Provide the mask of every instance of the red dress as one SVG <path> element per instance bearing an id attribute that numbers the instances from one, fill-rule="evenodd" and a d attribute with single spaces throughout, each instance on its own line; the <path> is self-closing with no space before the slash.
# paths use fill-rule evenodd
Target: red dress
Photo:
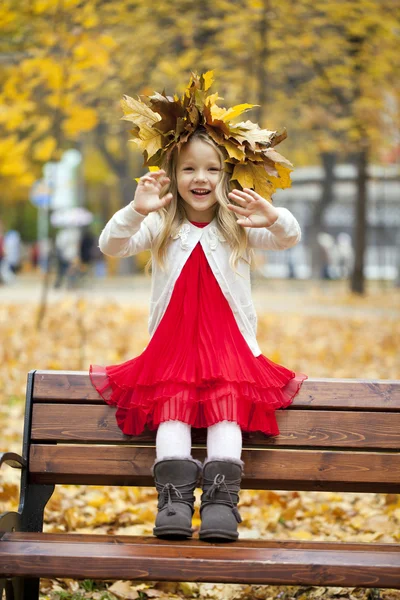
<path id="1" fill-rule="evenodd" d="M 103 367 L 90 365 L 90 376 L 93 386 L 107 403 L 117 407 L 116 416 L 118 426 L 126 435 L 138 435 L 146 428 L 154 431 L 162 421 L 179 420 L 198 428 L 205 428 L 223 420 L 237 422 L 243 431 L 260 431 L 268 435 L 278 435 L 279 431 L 274 411 L 289 406 L 307 376 L 292 371 L 271 361 L 262 354 L 255 357 L 241 333 L 232 311 L 213 274 L 199 241 L 186 262 L 177 280 L 168 306 L 156 330 L 142 354 L 119 365 Z M 191 222 L 198 227 L 205 227 L 207 223 Z"/>

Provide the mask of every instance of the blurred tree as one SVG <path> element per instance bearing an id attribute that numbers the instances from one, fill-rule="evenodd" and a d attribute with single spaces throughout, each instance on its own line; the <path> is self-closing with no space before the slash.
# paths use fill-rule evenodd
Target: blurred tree
<path id="1" fill-rule="evenodd" d="M 382 134 L 385 106 L 385 95 L 394 88 L 400 60 L 398 51 L 400 14 L 400 5 L 395 5 L 389 0 L 339 0 L 333 3 L 322 0 L 304 0 L 294 5 L 279 3 L 280 17 L 278 21 L 286 31 L 286 52 L 282 54 L 282 70 L 294 74 L 291 81 L 293 88 L 290 95 L 300 108 L 299 115 L 301 127 L 309 131 L 311 139 L 319 146 L 323 166 L 331 163 L 325 159 L 334 153 L 346 157 L 353 156 L 358 169 L 356 203 L 354 217 L 354 242 L 356 255 L 354 271 L 351 278 L 351 290 L 360 294 L 364 292 L 364 258 L 366 242 L 367 168 L 370 158 L 381 158 L 376 148 L 385 143 Z M 325 184 L 322 207 L 316 206 L 313 221 L 315 234 L 322 222 L 324 209 L 332 199 Z"/>
<path id="2" fill-rule="evenodd" d="M 126 205 L 133 195 L 133 177 L 140 174 L 142 159 L 128 143 L 127 125 L 120 121 L 119 100 L 124 93 L 135 95 L 165 89 L 169 94 L 183 91 L 191 71 L 216 70 L 217 86 L 225 106 L 247 101 L 261 105 L 259 113 L 249 113 L 249 119 L 259 119 L 261 127 L 280 130 L 286 126 L 290 134 L 283 152 L 298 164 L 310 164 L 320 155 L 327 174 L 322 204 L 317 207 L 314 217 L 315 228 L 320 227 L 325 209 L 331 200 L 333 165 L 340 156 L 357 155 L 360 168 L 356 240 L 357 258 L 352 288 L 362 292 L 365 233 L 365 179 L 362 168 L 376 152 L 376 147 L 389 144 L 380 132 L 385 98 L 397 84 L 399 7 L 388 0 L 339 0 L 335 2 L 301 0 L 294 4 L 287 0 L 272 4 L 269 0 L 216 0 L 193 3 L 189 0 L 177 0 L 172 3 L 147 2 L 143 0 L 20 0 L 17 8 L 13 0 L 3 0 L 0 9 L 3 31 L 0 41 L 0 178 L 4 191 L 3 203 L 26 198 L 28 186 L 40 175 L 41 164 L 59 156 L 60 150 L 79 143 L 89 161 L 94 148 L 103 157 L 104 166 L 95 177 L 96 182 L 110 182 L 111 174 L 118 187 L 119 205 Z"/>

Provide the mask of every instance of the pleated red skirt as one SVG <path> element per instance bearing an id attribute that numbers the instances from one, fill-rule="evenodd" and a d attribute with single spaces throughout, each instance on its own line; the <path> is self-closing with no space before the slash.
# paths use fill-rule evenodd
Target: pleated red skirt
<path id="1" fill-rule="evenodd" d="M 181 420 L 196 428 L 205 428 L 223 420 L 237 422 L 243 431 L 260 431 L 268 435 L 279 435 L 279 430 L 274 412 L 290 405 L 306 377 L 273 362 L 263 355 L 254 356 L 239 329 L 232 311 L 218 284 L 207 261 L 200 243 L 198 243 L 185 264 L 176 282 L 168 307 L 154 334 L 142 354 L 121 364 L 104 367 L 90 364 L 90 380 L 102 398 L 109 404 L 117 407 L 116 416 L 118 426 L 126 435 L 138 435 L 146 428 L 154 431 L 162 421 Z M 199 227 L 206 226 L 206 223 L 192 223 Z"/>

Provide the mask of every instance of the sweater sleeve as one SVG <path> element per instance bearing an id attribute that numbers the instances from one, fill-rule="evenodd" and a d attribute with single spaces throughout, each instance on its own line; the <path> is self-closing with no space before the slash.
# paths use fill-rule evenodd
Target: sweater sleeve
<path id="1" fill-rule="evenodd" d="M 154 219 L 152 212 L 145 216 L 137 212 L 131 205 L 128 205 L 116 212 L 106 225 L 99 237 L 99 248 L 105 255 L 116 257 L 126 257 L 134 255 L 140 252 L 151 248 L 152 239 L 151 224 Z"/>
<path id="2" fill-rule="evenodd" d="M 277 220 L 270 227 L 258 228 L 248 228 L 248 241 L 250 247 L 268 250 L 282 250 L 287 249 L 297 244 L 301 238 L 301 230 L 298 222 L 291 212 L 287 209 L 283 207 L 277 207 L 279 214 Z"/>

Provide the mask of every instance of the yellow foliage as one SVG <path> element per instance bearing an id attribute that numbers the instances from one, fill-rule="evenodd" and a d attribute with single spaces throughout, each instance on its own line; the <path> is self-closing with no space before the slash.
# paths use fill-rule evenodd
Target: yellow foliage
<path id="1" fill-rule="evenodd" d="M 66 112 L 67 117 L 62 124 L 66 135 L 70 138 L 74 138 L 80 131 L 90 131 L 97 125 L 98 119 L 98 114 L 93 108 L 77 105 L 69 106 Z"/>
<path id="2" fill-rule="evenodd" d="M 35 144 L 33 150 L 33 155 L 36 160 L 45 162 L 51 160 L 53 153 L 56 148 L 56 141 L 53 137 L 48 137 L 43 140 Z"/>
<path id="3" fill-rule="evenodd" d="M 29 302 L 19 305 L 0 304 L 0 337 L 9 341 L 0 347 L 0 377 L 3 383 L 0 399 L 1 450 L 21 452 L 23 403 L 27 372 L 34 365 L 44 369 L 85 370 L 92 360 L 100 364 L 117 364 L 142 352 L 148 341 L 147 321 L 148 307 L 75 297 L 71 294 L 51 305 L 43 325 L 47 335 L 39 337 L 34 327 L 34 305 Z M 263 353 L 272 360 L 296 370 L 305 372 L 311 377 L 362 377 L 388 379 L 398 378 L 398 341 L 400 334 L 400 319 L 376 312 L 376 307 L 392 309 L 399 304 L 399 290 L 379 290 L 362 299 L 344 292 L 335 296 L 309 288 L 308 293 L 301 293 L 297 309 L 283 314 L 272 309 L 288 300 L 288 293 L 275 288 L 269 289 L 264 311 L 259 311 L 259 340 Z M 243 520 L 238 529 L 245 538 L 375 542 L 399 542 L 400 498 L 397 494 L 329 493 L 285 491 L 241 491 L 239 507 Z M 44 532 L 98 533 L 113 535 L 152 535 L 157 503 L 157 494 L 154 488 L 111 487 L 62 485 L 57 487 L 46 508 Z M 20 471 L 2 468 L 0 483 L 0 511 L 17 509 Z M 138 589 L 148 589 L 161 598 L 170 598 L 174 584 L 147 584 L 126 583 L 113 589 L 129 594 Z M 221 597 L 228 589 L 208 586 L 204 591 L 200 584 L 182 584 L 179 589 L 188 597 Z M 42 592 L 57 600 L 56 589 L 78 591 L 79 583 L 72 580 L 42 581 Z M 337 598 L 339 588 L 301 588 L 303 598 Z M 255 596 L 252 587 L 239 585 L 234 593 L 238 600 Z M 193 521 L 195 529 L 200 527 L 199 504 L 200 490 L 195 490 L 197 501 Z M 268 598 L 277 598 L 287 588 L 268 586 Z M 351 600 L 355 595 L 341 588 L 340 597 Z M 257 283 L 257 298 L 266 298 L 265 290 Z M 329 313 L 332 308 L 343 313 L 336 318 Z M 93 592 L 85 594 L 86 598 L 101 598 Z M 314 306 L 320 309 L 313 314 L 308 310 Z M 359 589 L 358 599 L 366 599 Z"/>
<path id="4" fill-rule="evenodd" d="M 0 172 L 3 177 L 13 177 L 21 175 L 26 167 L 26 155 L 29 144 L 28 140 L 19 141 L 15 135 L 13 135 L 0 139 Z"/>

